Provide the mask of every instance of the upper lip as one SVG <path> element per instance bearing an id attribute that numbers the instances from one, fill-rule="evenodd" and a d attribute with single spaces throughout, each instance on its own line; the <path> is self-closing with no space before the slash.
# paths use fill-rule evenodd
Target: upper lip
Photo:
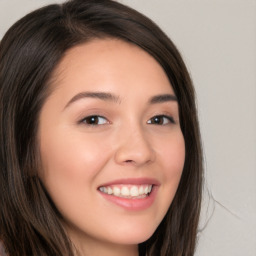
<path id="1" fill-rule="evenodd" d="M 104 187 L 112 185 L 116 185 L 120 184 L 141 185 L 145 184 L 150 185 L 155 185 L 159 186 L 160 184 L 160 182 L 156 179 L 152 178 L 148 178 L 146 177 L 144 178 L 133 178 L 117 179 L 100 185 L 99 187 Z"/>

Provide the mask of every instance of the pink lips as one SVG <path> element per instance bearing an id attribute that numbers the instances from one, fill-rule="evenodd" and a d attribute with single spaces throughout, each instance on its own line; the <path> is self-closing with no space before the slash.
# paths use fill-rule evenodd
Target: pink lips
<path id="1" fill-rule="evenodd" d="M 112 181 L 101 185 L 100 187 L 105 187 L 113 185 L 123 185 L 127 184 L 132 185 L 142 185 L 144 184 L 153 185 L 152 190 L 149 195 L 143 198 L 125 198 L 107 194 L 102 192 L 98 190 L 101 195 L 107 200 L 110 202 L 115 204 L 127 210 L 135 211 L 139 211 L 144 210 L 150 207 L 153 203 L 156 197 L 157 192 L 160 184 L 157 180 L 149 178 L 141 178 L 137 179 L 124 179 Z"/>

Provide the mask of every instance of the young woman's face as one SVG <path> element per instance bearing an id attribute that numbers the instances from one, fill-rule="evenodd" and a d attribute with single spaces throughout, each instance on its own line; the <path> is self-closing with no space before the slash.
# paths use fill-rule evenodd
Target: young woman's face
<path id="1" fill-rule="evenodd" d="M 86 243 L 87 248 L 94 244 L 136 245 L 148 239 L 156 229 L 165 215 L 174 197 L 182 173 L 185 155 L 184 139 L 179 124 L 178 106 L 174 92 L 164 71 L 154 58 L 138 47 L 119 40 L 97 40 L 75 47 L 68 51 L 55 72 L 53 91 L 44 104 L 40 117 L 39 136 L 42 164 L 40 172 L 40 177 L 54 203 L 63 217 L 65 227 L 76 244 Z"/>

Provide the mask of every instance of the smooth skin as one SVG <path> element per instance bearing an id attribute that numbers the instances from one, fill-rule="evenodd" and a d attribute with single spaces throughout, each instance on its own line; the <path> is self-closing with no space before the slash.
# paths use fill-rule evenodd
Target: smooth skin
<path id="1" fill-rule="evenodd" d="M 179 183 L 183 168 L 185 156 L 185 147 L 183 135 L 180 128 L 178 104 L 170 83 L 163 69 L 153 57 L 135 45 L 116 39 L 98 39 L 75 47 L 66 52 L 64 57 L 54 72 L 51 87 L 52 91 L 44 104 L 40 115 L 38 136 L 42 165 L 39 175 L 50 196 L 63 217 L 63 224 L 76 248 L 80 251 L 81 255 L 127 256 L 138 255 L 138 244 L 148 239 L 156 229 L 165 215 L 173 199 Z M 157 180 L 159 184 L 153 204 L 146 209 L 133 211 L 120 206 L 105 199 L 99 191 L 100 186 L 118 179 L 126 179 L 151 178 Z"/>

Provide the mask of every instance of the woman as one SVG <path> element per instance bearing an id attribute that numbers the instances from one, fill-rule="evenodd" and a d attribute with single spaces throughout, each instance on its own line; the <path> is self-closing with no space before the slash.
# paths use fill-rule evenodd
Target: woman
<path id="1" fill-rule="evenodd" d="M 193 88 L 188 72 L 177 49 L 166 35 L 150 20 L 134 10 L 111 0 L 75 0 L 59 5 L 51 5 L 30 13 L 11 27 L 1 42 L 0 55 L 0 95 L 1 151 L 0 155 L 1 177 L 0 237 L 8 255 L 144 255 L 157 255 L 190 256 L 195 252 L 197 228 L 200 210 L 202 178 L 202 165 L 200 139 Z"/>

